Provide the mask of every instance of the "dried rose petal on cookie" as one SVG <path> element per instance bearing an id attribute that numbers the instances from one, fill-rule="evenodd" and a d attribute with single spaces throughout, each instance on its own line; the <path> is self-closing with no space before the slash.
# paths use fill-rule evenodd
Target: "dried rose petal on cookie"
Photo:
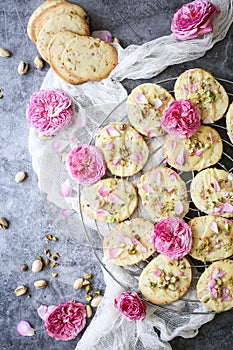
<path id="1" fill-rule="evenodd" d="M 69 174 L 74 180 L 83 185 L 89 186 L 95 183 L 101 179 L 104 175 L 106 171 L 106 165 L 102 154 L 100 150 L 96 147 L 91 145 L 86 144 L 82 144 L 77 147 L 73 149 L 67 154 L 66 163 L 67 169 Z"/>
<path id="2" fill-rule="evenodd" d="M 27 120 L 31 126 L 35 128 L 39 132 L 47 136 L 52 136 L 57 134 L 61 130 L 69 126 L 73 118 L 74 112 L 71 99 L 62 90 L 58 89 L 48 89 L 36 92 L 31 96 L 26 114 Z"/>
<path id="3" fill-rule="evenodd" d="M 171 217 L 169 218 L 161 219 L 155 226 L 153 231 L 151 235 L 154 245 L 156 251 L 165 255 L 170 260 L 183 258 L 190 250 L 192 245 L 192 233 L 191 229 L 188 224 L 186 224 L 184 220 L 176 217 Z"/>
<path id="4" fill-rule="evenodd" d="M 164 130 L 174 137 L 179 137 L 184 138 L 193 136 L 198 130 L 200 126 L 201 118 L 200 112 L 199 108 L 194 105 L 191 101 L 181 99 L 179 100 L 172 101 L 170 105 L 164 112 L 161 119 L 161 125 Z"/>

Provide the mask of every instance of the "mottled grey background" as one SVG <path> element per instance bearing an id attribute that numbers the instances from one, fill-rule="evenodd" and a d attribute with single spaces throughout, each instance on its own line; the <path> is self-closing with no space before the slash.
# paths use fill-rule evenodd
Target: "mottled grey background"
<path id="1" fill-rule="evenodd" d="M 38 90 L 49 67 L 46 64 L 43 70 L 38 70 L 33 67 L 33 60 L 37 53 L 36 48 L 26 35 L 27 22 L 32 12 L 43 1 L 31 0 L 2 0 L 0 6 L 0 46 L 10 50 L 13 55 L 8 59 L 0 59 L 0 88 L 4 88 L 3 97 L 0 101 L 1 138 L 0 149 L 0 215 L 8 219 L 10 223 L 9 229 L 0 233 L 0 348 L 5 350 L 40 349 L 59 350 L 74 349 L 77 341 L 59 342 L 49 337 L 43 327 L 42 320 L 37 316 L 36 309 L 41 304 L 56 304 L 72 299 L 85 302 L 85 291 L 74 291 L 72 285 L 74 280 L 88 271 L 93 273 L 93 287 L 105 290 L 101 269 L 89 246 L 83 241 L 82 245 L 78 244 L 75 238 L 75 231 L 80 230 L 80 226 L 75 226 L 69 237 L 62 234 L 67 220 L 63 218 L 54 222 L 53 217 L 58 217 L 60 209 L 48 203 L 44 195 L 37 186 L 37 178 L 31 166 L 31 159 L 28 149 L 28 136 L 29 128 L 25 119 L 25 111 L 30 95 Z M 86 10 L 90 18 L 92 30 L 107 29 L 120 39 L 123 47 L 131 44 L 140 44 L 161 36 L 170 34 L 170 25 L 174 12 L 188 1 L 155 0 L 121 1 L 82 0 L 78 2 Z M 177 338 L 170 342 L 174 350 L 182 350 L 190 348 L 194 350 L 227 350 L 232 349 L 233 323 L 233 312 L 230 311 L 216 316 L 214 320 L 200 329 L 198 336 L 193 339 Z M 187 68 L 200 67 L 211 71 L 218 77 L 233 80 L 232 61 L 232 27 L 226 38 L 219 43 L 202 58 L 195 61 L 171 67 L 162 73 L 159 78 L 175 77 Z M 60 266 L 55 270 L 60 274 L 56 280 L 51 277 L 52 268 L 46 268 L 37 276 L 30 271 L 22 272 L 19 267 L 24 263 L 30 264 L 39 255 L 43 255 L 43 250 L 48 246 L 51 250 L 60 252 Z M 24 318 L 38 331 L 35 337 L 21 337 L 16 330 L 17 323 Z M 24 297 L 17 298 L 14 294 L 15 287 L 23 284 L 28 285 L 31 296 L 31 300 Z M 30 69 L 27 75 L 21 77 L 16 71 L 21 59 L 30 63 Z M 32 282 L 39 278 L 43 278 L 49 281 L 49 286 L 43 290 L 35 290 Z M 27 179 L 22 183 L 16 185 L 14 178 L 17 171 L 27 171 Z M 47 244 L 44 236 L 48 233 L 58 236 L 59 241 Z M 123 81 L 128 91 L 142 81 Z"/>

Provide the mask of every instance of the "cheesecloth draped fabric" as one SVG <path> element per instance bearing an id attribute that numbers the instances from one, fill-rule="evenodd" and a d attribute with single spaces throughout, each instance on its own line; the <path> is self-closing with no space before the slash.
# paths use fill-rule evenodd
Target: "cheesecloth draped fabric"
<path id="1" fill-rule="evenodd" d="M 119 64 L 112 72 L 109 78 L 99 82 L 90 82 L 75 86 L 66 83 L 59 78 L 50 69 L 42 84 L 41 89 L 55 87 L 60 88 L 70 95 L 76 105 L 76 117 L 71 127 L 59 133 L 54 139 L 43 141 L 39 139 L 35 131 L 31 128 L 29 136 L 29 147 L 32 157 L 32 165 L 38 176 L 38 183 L 41 190 L 47 194 L 48 200 L 61 208 L 76 211 L 75 215 L 67 217 L 64 233 L 69 235 L 73 228 L 80 220 L 78 196 L 78 187 L 71 182 L 73 193 L 72 198 L 65 198 L 60 194 L 61 184 L 68 178 L 61 160 L 63 152 L 67 146 L 71 146 L 80 142 L 89 142 L 99 124 L 111 111 L 114 107 L 127 98 L 127 93 L 120 81 L 126 79 L 149 79 L 157 75 L 169 66 L 196 59 L 203 56 L 216 43 L 225 37 L 233 20 L 233 0 L 211 0 L 221 11 L 213 20 L 213 32 L 206 34 L 202 37 L 185 41 L 178 41 L 173 34 L 156 39 L 139 46 L 131 45 L 124 49 L 118 44 L 114 44 L 118 52 L 119 58 Z M 111 266 L 105 262 L 116 278 L 124 282 L 124 289 L 120 286 L 104 271 L 104 275 L 106 283 L 106 289 L 104 299 L 91 323 L 78 343 L 75 350 L 100 350 L 125 349 L 167 350 L 172 349 L 168 342 L 176 336 L 193 337 L 197 334 L 199 327 L 213 318 L 215 314 L 193 314 L 194 311 L 202 311 L 206 309 L 198 303 L 192 304 L 191 313 L 187 315 L 171 312 L 155 306 L 148 306 L 146 319 L 142 321 L 130 322 L 124 320 L 121 315 L 113 306 L 114 298 L 127 288 L 131 289 L 132 283 L 127 284 L 129 280 L 118 266 Z M 84 238 L 80 230 L 80 234 L 76 232 L 76 239 L 81 242 Z M 184 306 L 183 301 L 179 301 L 176 305 L 181 311 Z M 162 159 L 162 155 L 158 150 L 158 160 Z M 87 226 L 93 228 L 91 222 L 87 222 Z M 159 334 L 154 331 L 154 327 L 159 330 Z"/>

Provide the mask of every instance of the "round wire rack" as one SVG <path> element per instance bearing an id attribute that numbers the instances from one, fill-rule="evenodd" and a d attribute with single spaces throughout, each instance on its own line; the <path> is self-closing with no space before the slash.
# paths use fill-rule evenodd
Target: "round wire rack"
<path id="1" fill-rule="evenodd" d="M 90 226 L 85 214 L 83 215 L 79 201 L 80 214 L 86 240 L 91 246 L 98 261 L 111 277 L 123 288 L 129 290 L 128 283 L 125 282 L 129 279 L 131 285 L 130 289 L 138 293 L 142 300 L 149 304 L 171 312 L 182 314 L 201 314 L 214 313 L 200 303 L 196 296 L 196 284 L 201 274 L 211 264 L 204 261 L 204 263 L 187 256 L 192 269 L 192 282 L 189 290 L 190 298 L 185 295 L 179 300 L 171 304 L 163 305 L 156 305 L 147 300 L 140 292 L 138 284 L 139 277 L 143 269 L 157 254 L 156 252 L 149 258 L 137 264 L 124 267 L 119 267 L 122 271 L 122 278 L 111 269 L 111 264 L 107 264 L 103 258 L 102 249 L 102 244 L 105 234 L 115 226 L 114 224 L 102 223 L 92 219 L 93 225 Z M 215 168 L 223 169 L 229 172 L 233 172 L 233 155 L 232 150 L 233 146 L 227 134 L 225 118 L 224 117 L 210 126 L 217 130 L 221 137 L 223 142 L 223 153 L 219 162 L 214 165 Z M 193 179 L 197 173 L 197 171 L 184 172 L 174 169 L 185 182 L 187 187 L 188 197 L 190 209 L 184 219 L 187 221 L 195 217 L 204 215 L 204 213 L 200 212 L 194 205 L 191 199 L 190 192 L 190 186 Z M 127 116 L 127 111 L 126 100 L 124 100 L 107 115 L 98 126 L 100 128 L 113 121 L 120 121 L 125 123 L 129 123 Z M 233 101 L 233 82 L 225 79 L 216 78 L 224 87 L 228 94 L 230 103 Z M 174 83 L 177 77 L 165 79 L 166 80 L 155 81 L 155 83 L 161 85 L 172 94 Z M 145 138 L 148 145 L 152 142 L 155 142 L 155 152 L 162 152 L 163 144 L 163 137 L 158 137 L 153 139 Z M 136 183 L 137 179 L 143 174 L 143 170 L 134 176 L 125 179 Z M 141 217 L 141 212 L 137 209 L 131 217 Z M 95 138 L 95 131 L 88 143 L 94 144 Z M 163 160 L 156 165 L 163 164 L 170 167 Z M 81 194 L 82 185 L 79 188 L 79 198 Z M 108 176 L 114 177 L 109 172 Z M 157 166 L 153 163 L 152 167 Z"/>

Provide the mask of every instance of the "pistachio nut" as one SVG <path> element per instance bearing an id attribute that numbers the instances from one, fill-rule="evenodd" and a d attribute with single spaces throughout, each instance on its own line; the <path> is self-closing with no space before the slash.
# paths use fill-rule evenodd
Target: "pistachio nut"
<path id="1" fill-rule="evenodd" d="M 15 176 L 15 181 L 16 183 L 20 183 L 20 182 L 24 181 L 25 177 L 26 177 L 26 173 L 22 171 L 18 172 Z"/>
<path id="2" fill-rule="evenodd" d="M 83 279 L 81 278 L 79 278 L 75 280 L 73 285 L 74 289 L 76 289 L 77 290 L 82 288 L 83 284 Z"/>
<path id="3" fill-rule="evenodd" d="M 94 307 L 98 307 L 101 302 L 103 298 L 100 294 L 99 296 L 93 298 L 91 302 L 91 306 Z"/>
<path id="4" fill-rule="evenodd" d="M 0 217 L 0 229 L 4 229 L 3 230 L 7 229 L 9 225 L 6 219 L 2 217 Z"/>
<path id="5" fill-rule="evenodd" d="M 38 136 L 40 140 L 49 140 L 53 138 L 53 136 L 48 136 L 44 135 L 41 133 L 39 133 Z"/>
<path id="6" fill-rule="evenodd" d="M 16 296 L 21 296 L 25 294 L 26 294 L 28 288 L 25 286 L 20 286 L 16 288 L 15 291 Z"/>
<path id="7" fill-rule="evenodd" d="M 113 43 L 117 43 L 120 44 L 120 40 L 116 37 L 113 38 Z"/>
<path id="8" fill-rule="evenodd" d="M 44 63 L 41 57 L 38 56 L 34 58 L 34 66 L 38 69 L 42 69 L 44 65 Z"/>
<path id="9" fill-rule="evenodd" d="M 3 48 L 0 48 L 0 57 L 7 58 L 9 58 L 11 55 L 11 53 L 7 50 Z"/>
<path id="10" fill-rule="evenodd" d="M 92 310 L 91 306 L 87 304 L 85 307 L 86 307 L 86 312 L 87 318 L 93 317 L 92 316 Z"/>
<path id="11" fill-rule="evenodd" d="M 43 280 L 37 280 L 39 281 L 35 281 L 34 284 L 35 288 L 40 289 L 42 289 L 46 287 L 47 285 L 47 281 Z"/>
<path id="12" fill-rule="evenodd" d="M 21 61 L 18 66 L 18 73 L 21 75 L 23 75 L 27 73 L 29 68 L 29 64 L 27 62 Z"/>
<path id="13" fill-rule="evenodd" d="M 32 264 L 32 272 L 40 272 L 42 270 L 43 266 L 43 265 L 42 261 L 37 259 L 38 260 L 35 260 Z"/>

